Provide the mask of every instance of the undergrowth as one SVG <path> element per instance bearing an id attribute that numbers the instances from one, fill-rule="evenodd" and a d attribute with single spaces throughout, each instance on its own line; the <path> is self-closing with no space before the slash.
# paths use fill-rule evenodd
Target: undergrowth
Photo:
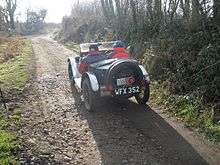
<path id="1" fill-rule="evenodd" d="M 77 44 L 73 42 L 70 41 L 63 44 L 69 49 L 75 52 L 79 53 L 80 49 L 79 44 Z"/>
<path id="2" fill-rule="evenodd" d="M 193 93 L 185 95 L 173 94 L 168 90 L 168 84 L 169 83 L 160 81 L 158 82 L 154 81 L 151 85 L 151 102 L 157 105 L 169 112 L 176 117 L 184 122 L 186 127 L 197 131 L 204 135 L 207 138 L 216 143 L 220 148 L 220 128 L 219 123 L 215 124 L 214 124 L 213 120 L 214 120 L 214 112 L 215 105 L 209 104 L 211 105 L 204 105 L 199 99 L 197 94 Z"/>
<path id="3" fill-rule="evenodd" d="M 25 44 L 24 40 L 22 40 L 18 38 L 12 38 L 0 37 L 0 63 L 6 62 L 7 61 L 13 58 L 22 54 L 23 53 L 22 49 L 25 45 Z"/>
<path id="4" fill-rule="evenodd" d="M 80 49 L 79 44 L 76 43 L 70 40 L 68 40 L 63 37 L 59 36 L 59 34 L 60 33 L 56 32 L 55 31 L 53 39 L 61 43 L 67 47 L 69 49 L 75 52 L 79 53 Z"/>

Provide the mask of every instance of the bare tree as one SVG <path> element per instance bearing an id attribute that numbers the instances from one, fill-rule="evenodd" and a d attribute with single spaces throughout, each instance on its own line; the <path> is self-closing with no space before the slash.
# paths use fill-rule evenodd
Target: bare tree
<path id="1" fill-rule="evenodd" d="M 137 26 L 137 20 L 136 7 L 136 2 L 135 4 L 134 0 L 130 0 L 131 10 L 132 14 L 132 18 L 134 26 Z"/>
<path id="2" fill-rule="evenodd" d="M 183 17 L 186 22 L 188 22 L 190 17 L 190 0 L 180 0 L 180 5 L 183 11 Z"/>
<path id="3" fill-rule="evenodd" d="M 153 4 L 153 0 L 149 0 L 145 3 L 147 3 L 146 6 L 147 4 L 147 8 L 148 18 L 149 16 L 151 21 L 153 17 L 153 6 L 152 8 Z"/>
<path id="4" fill-rule="evenodd" d="M 34 32 L 38 32 L 43 26 L 44 21 L 46 17 L 47 11 L 46 9 L 41 9 L 37 11 L 32 11 L 34 10 L 27 9 L 27 15 L 26 28 L 30 33 Z"/>
<path id="5" fill-rule="evenodd" d="M 0 30 L 6 30 L 6 27 L 7 23 L 6 18 L 7 18 L 5 14 L 5 10 L 1 5 L 0 7 Z"/>
<path id="6" fill-rule="evenodd" d="M 170 22 L 174 21 L 173 20 L 173 18 L 176 13 L 177 9 L 179 5 L 180 0 L 170 0 L 170 6 L 169 4 L 170 8 Z"/>
<path id="7" fill-rule="evenodd" d="M 5 11 L 4 9 L 5 15 L 5 19 L 10 26 L 11 29 L 15 29 L 15 19 L 14 19 L 16 8 L 17 10 L 17 0 L 5 0 Z"/>
<path id="8" fill-rule="evenodd" d="M 109 21 L 109 17 L 107 9 L 107 4 L 106 6 L 105 0 L 101 0 L 101 4 L 104 16 L 107 22 Z"/>
<path id="9" fill-rule="evenodd" d="M 154 0 L 154 14 L 157 19 L 161 19 L 162 14 L 161 11 L 161 0 Z"/>
<path id="10" fill-rule="evenodd" d="M 131 27 L 131 33 L 132 31 L 131 36 L 133 38 L 135 38 L 136 33 L 137 35 L 138 28 L 137 13 L 137 4 L 134 0 L 130 0 L 131 15 L 131 21 L 132 19 L 131 24 L 132 22 Z"/>
<path id="11" fill-rule="evenodd" d="M 218 23 L 216 24 L 220 25 L 220 1 L 218 0 L 214 0 L 213 3 L 213 16 L 215 23 Z"/>
<path id="12" fill-rule="evenodd" d="M 198 27 L 200 24 L 201 19 L 200 14 L 200 5 L 199 0 L 192 0 L 192 25 L 193 23 L 194 27 Z"/>

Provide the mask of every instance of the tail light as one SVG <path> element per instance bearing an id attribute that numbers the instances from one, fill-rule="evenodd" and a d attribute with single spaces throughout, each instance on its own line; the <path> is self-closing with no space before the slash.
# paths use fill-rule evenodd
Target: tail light
<path id="1" fill-rule="evenodd" d="M 142 80 L 144 81 L 141 81 L 141 84 L 142 86 L 146 86 L 150 83 L 146 80 Z"/>
<path id="2" fill-rule="evenodd" d="M 111 91 L 113 90 L 113 88 L 110 84 L 109 86 L 106 86 L 106 90 Z"/>
<path id="3" fill-rule="evenodd" d="M 128 81 L 130 84 L 134 84 L 135 82 L 135 78 L 131 77 L 131 79 L 130 77 Z"/>

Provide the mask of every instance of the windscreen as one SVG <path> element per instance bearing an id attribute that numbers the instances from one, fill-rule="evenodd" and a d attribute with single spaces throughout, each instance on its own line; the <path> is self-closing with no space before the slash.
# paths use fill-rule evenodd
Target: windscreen
<path id="1" fill-rule="evenodd" d="M 113 48 L 113 44 L 114 46 L 115 41 L 110 41 L 112 42 L 105 42 L 91 43 L 85 43 L 80 45 L 80 48 L 81 52 L 89 52 L 89 46 L 92 44 L 97 44 L 99 48 L 100 51 L 105 51 L 114 49 Z"/>

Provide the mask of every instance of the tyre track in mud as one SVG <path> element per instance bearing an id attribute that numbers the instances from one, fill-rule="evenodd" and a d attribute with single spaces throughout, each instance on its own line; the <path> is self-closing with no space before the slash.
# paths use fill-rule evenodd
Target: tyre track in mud
<path id="1" fill-rule="evenodd" d="M 37 37 L 32 39 L 34 54 L 34 64 L 35 70 L 34 77 L 29 89 L 26 92 L 26 98 L 23 102 L 23 110 L 24 126 L 20 131 L 20 135 L 22 139 L 23 145 L 20 155 L 20 160 L 21 164 L 58 164 L 113 165 L 120 165 L 124 164 L 128 165 L 139 164 L 153 165 L 172 164 L 207 164 L 207 162 L 215 164 L 219 161 L 213 157 L 205 160 L 200 154 L 168 123 L 159 115 L 148 106 L 141 106 L 137 104 L 132 100 L 100 99 L 99 105 L 94 113 L 90 113 L 86 111 L 81 99 L 81 95 L 75 87 L 71 87 L 68 80 L 67 65 L 67 57 L 76 55 L 75 54 L 61 46 L 52 40 L 42 37 Z M 215 152 L 211 149 L 210 153 Z"/>

